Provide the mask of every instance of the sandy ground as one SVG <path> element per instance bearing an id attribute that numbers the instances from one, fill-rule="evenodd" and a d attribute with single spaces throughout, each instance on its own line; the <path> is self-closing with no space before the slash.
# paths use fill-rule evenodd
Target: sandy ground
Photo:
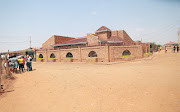
<path id="1" fill-rule="evenodd" d="M 148 59 L 144 59 L 140 61 L 130 62 L 126 63 L 110 64 L 103 64 L 95 63 L 97 64 L 74 63 L 68 63 L 64 64 L 60 63 L 34 63 L 32 67 L 37 70 L 31 72 L 27 72 L 23 74 L 16 74 L 17 79 L 15 80 L 13 85 L 6 90 L 7 93 L 3 94 L 0 98 L 0 112 L 180 112 L 180 53 L 167 53 L 161 52 L 156 55 L 152 60 Z"/>

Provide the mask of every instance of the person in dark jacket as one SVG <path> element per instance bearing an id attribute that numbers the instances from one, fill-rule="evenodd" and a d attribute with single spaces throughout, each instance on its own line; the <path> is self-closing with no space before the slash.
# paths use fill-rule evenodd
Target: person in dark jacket
<path id="1" fill-rule="evenodd" d="M 179 51 L 179 46 L 177 46 L 177 54 Z"/>
<path id="2" fill-rule="evenodd" d="M 174 45 L 173 50 L 175 54 L 176 47 Z"/>

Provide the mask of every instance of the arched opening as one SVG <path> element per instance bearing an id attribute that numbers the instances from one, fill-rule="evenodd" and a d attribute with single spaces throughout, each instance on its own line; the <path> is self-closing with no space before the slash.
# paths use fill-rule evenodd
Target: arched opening
<path id="1" fill-rule="evenodd" d="M 43 58 L 43 55 L 41 54 L 40 53 L 39 58 Z"/>
<path id="2" fill-rule="evenodd" d="M 88 55 L 88 57 L 97 57 L 97 53 L 95 51 L 91 51 Z"/>
<path id="3" fill-rule="evenodd" d="M 71 52 L 68 52 L 66 56 L 66 58 L 73 58 L 73 56 Z"/>
<path id="4" fill-rule="evenodd" d="M 54 53 L 53 52 L 50 56 L 50 58 L 56 58 Z"/>
<path id="5" fill-rule="evenodd" d="M 123 51 L 122 55 L 124 56 L 128 55 L 132 55 L 131 54 L 129 50 L 124 50 L 126 51 Z"/>

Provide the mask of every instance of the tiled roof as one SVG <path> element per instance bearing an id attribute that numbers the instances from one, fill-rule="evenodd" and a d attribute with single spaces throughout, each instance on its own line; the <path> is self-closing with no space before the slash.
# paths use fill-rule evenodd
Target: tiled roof
<path id="1" fill-rule="evenodd" d="M 107 31 L 112 31 L 110 29 L 105 26 L 103 26 L 99 28 L 96 32 Z"/>
<path id="2" fill-rule="evenodd" d="M 177 44 L 179 43 L 172 42 L 168 42 L 170 43 L 166 43 L 165 45 L 170 45 Z"/>
<path id="3" fill-rule="evenodd" d="M 82 42 L 86 42 L 87 40 L 87 38 L 78 38 L 76 39 L 75 37 L 75 39 L 61 43 L 62 44 L 77 43 Z"/>

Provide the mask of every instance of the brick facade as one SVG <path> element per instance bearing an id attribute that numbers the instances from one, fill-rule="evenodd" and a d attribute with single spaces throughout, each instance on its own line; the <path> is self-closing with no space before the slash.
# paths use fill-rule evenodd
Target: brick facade
<path id="1" fill-rule="evenodd" d="M 142 46 L 140 45 L 135 45 L 133 46 L 103 46 L 89 47 L 77 48 L 65 49 L 51 50 L 41 51 L 37 51 L 36 56 L 38 62 L 42 61 L 40 60 L 42 59 L 38 59 L 40 54 L 44 55 L 43 56 L 43 60 L 46 62 L 52 62 L 52 59 L 50 59 L 50 56 L 52 53 L 55 54 L 56 58 L 55 60 L 59 62 L 91 62 L 95 60 L 98 62 L 111 62 L 124 60 L 123 59 L 122 53 L 126 50 L 129 50 L 132 56 L 136 58 L 141 58 L 143 57 L 143 53 Z M 94 58 L 95 59 L 88 57 L 88 54 L 92 51 L 95 51 L 97 54 L 97 58 L 98 59 Z M 71 59 L 66 58 L 67 53 L 71 52 L 73 56 L 72 61 L 67 61 Z"/>
<path id="2" fill-rule="evenodd" d="M 83 37 L 75 38 L 68 37 L 58 36 L 55 35 L 50 38 L 44 43 L 43 42 L 42 49 L 45 51 L 37 51 L 37 61 L 41 61 L 50 62 L 54 61 L 63 62 L 108 62 L 119 61 L 124 59 L 123 55 L 122 55 L 124 51 L 129 51 L 133 58 L 142 58 L 144 53 L 150 52 L 150 44 L 147 44 L 139 42 L 134 42 L 124 30 L 111 31 L 110 29 L 104 26 L 103 26 L 97 30 L 95 34 L 87 33 L 87 35 Z M 93 58 L 88 56 L 91 51 L 94 51 L 97 55 L 97 57 L 93 57 Z M 68 57 L 67 59 L 66 55 L 69 53 L 72 54 L 74 58 Z M 54 58 L 49 58 L 52 53 L 57 57 Z M 39 58 L 40 53 L 41 54 L 43 55 L 43 59 Z"/>
<path id="3" fill-rule="evenodd" d="M 52 43 L 52 45 L 56 44 L 60 44 L 60 43 L 74 39 L 75 38 L 70 37 L 60 36 L 54 35 L 47 40 L 47 41 L 42 44 L 42 49 L 45 49 L 43 50 L 48 49 L 50 50 L 51 48 L 53 51 L 54 47 L 51 46 Z"/>

